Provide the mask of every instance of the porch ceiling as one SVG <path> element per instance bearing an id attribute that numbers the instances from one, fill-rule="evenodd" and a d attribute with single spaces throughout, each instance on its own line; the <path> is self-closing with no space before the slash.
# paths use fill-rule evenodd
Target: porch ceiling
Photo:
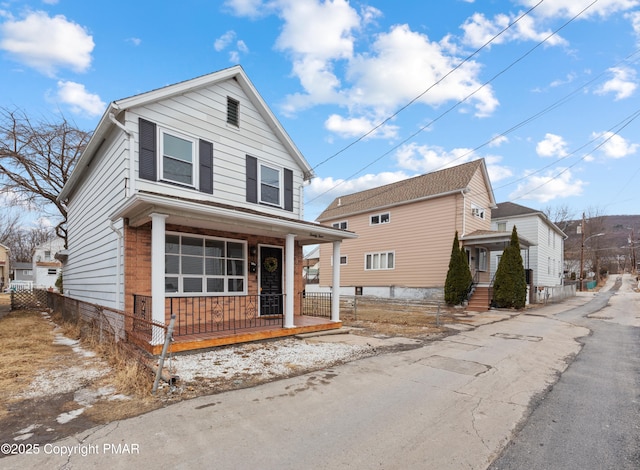
<path id="1" fill-rule="evenodd" d="M 150 215 L 154 213 L 167 215 L 166 223 L 198 228 L 232 232 L 251 235 L 265 235 L 283 239 L 288 234 L 294 234 L 298 242 L 304 245 L 333 242 L 358 237 L 355 233 L 321 225 L 315 223 L 282 217 L 242 208 L 217 203 L 172 197 L 148 192 L 139 192 L 130 198 L 111 215 L 111 220 L 115 221 L 121 218 L 128 218 L 130 226 L 137 227 L 150 222 Z"/>
<path id="2" fill-rule="evenodd" d="M 501 231 L 477 231 L 461 237 L 460 240 L 465 247 L 482 247 L 487 249 L 490 251 L 502 251 L 511 242 L 511 232 Z M 536 246 L 536 244 L 518 234 L 519 243 L 521 248 L 527 249 L 532 246 Z"/>

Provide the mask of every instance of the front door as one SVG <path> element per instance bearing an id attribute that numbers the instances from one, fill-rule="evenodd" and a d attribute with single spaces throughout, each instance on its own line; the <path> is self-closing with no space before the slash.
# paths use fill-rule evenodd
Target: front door
<path id="1" fill-rule="evenodd" d="M 280 247 L 260 247 L 260 315 L 268 315 L 283 314 L 283 272 L 282 268 L 283 252 Z"/>

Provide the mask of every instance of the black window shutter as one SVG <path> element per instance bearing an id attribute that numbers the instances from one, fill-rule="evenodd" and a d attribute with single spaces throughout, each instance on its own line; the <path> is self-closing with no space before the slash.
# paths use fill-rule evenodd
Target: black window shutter
<path id="1" fill-rule="evenodd" d="M 201 140 L 199 142 L 199 190 L 202 192 L 212 194 L 213 192 L 213 143 Z"/>
<path id="2" fill-rule="evenodd" d="M 293 211 L 293 171 L 289 169 L 284 169 L 284 209 L 288 211 Z"/>
<path id="3" fill-rule="evenodd" d="M 256 203 L 258 202 L 258 192 L 257 169 L 257 158 L 246 155 L 246 198 L 247 202 Z"/>
<path id="4" fill-rule="evenodd" d="M 156 125 L 153 123 L 140 118 L 139 119 L 139 178 L 149 180 L 156 181 L 157 177 L 157 155 L 156 148 L 157 144 L 156 133 Z"/>

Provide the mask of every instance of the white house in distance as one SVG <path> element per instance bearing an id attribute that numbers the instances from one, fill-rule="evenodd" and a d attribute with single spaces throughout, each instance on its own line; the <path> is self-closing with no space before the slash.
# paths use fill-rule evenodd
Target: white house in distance
<path id="1" fill-rule="evenodd" d="M 60 238 L 56 238 L 40 245 L 35 248 L 32 260 L 32 266 L 33 284 L 34 288 L 54 289 L 59 275 L 62 268 L 62 264 L 59 260 L 55 258 L 56 254 L 64 250 L 64 240 Z"/>
<path id="2" fill-rule="evenodd" d="M 510 233 L 515 225 L 518 235 L 530 240 L 533 244 L 525 255 L 529 257 L 525 262 L 525 266 L 532 270 L 533 279 L 529 283 L 536 288 L 560 286 L 563 282 L 564 250 L 564 241 L 567 237 L 543 212 L 510 202 L 498 203 L 497 208 L 492 210 L 492 229 L 498 231 L 505 231 Z M 494 275 L 502 252 L 491 252 L 491 270 Z"/>

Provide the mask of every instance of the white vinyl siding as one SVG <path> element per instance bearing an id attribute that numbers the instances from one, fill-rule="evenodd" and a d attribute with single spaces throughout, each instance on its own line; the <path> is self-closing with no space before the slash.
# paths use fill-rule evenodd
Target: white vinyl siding
<path id="1" fill-rule="evenodd" d="M 109 224 L 109 217 L 122 201 L 129 172 L 127 142 L 126 136 L 119 130 L 114 130 L 100 150 L 110 153 L 112 157 L 97 156 L 93 162 L 83 184 L 79 186 L 68 203 L 68 243 L 69 257 L 64 266 L 64 292 L 73 298 L 114 308 L 124 308 L 124 289 L 122 272 L 118 280 L 118 264 L 122 265 L 122 250 L 117 252 L 118 236 L 113 229 L 122 233 L 122 221 L 115 222 L 113 228 Z M 120 298 L 115 297 L 119 291 Z"/>
<path id="2" fill-rule="evenodd" d="M 205 140 L 213 143 L 213 195 L 185 193 L 185 189 L 179 186 L 138 179 L 136 183 L 138 189 L 161 193 L 178 197 L 192 197 L 261 211 L 273 215 L 283 215 L 282 204 L 264 204 L 257 206 L 246 201 L 246 155 L 255 156 L 260 163 L 280 171 L 279 199 L 282 203 L 282 168 L 293 170 L 293 213 L 287 211 L 287 216 L 303 220 L 302 198 L 303 174 L 299 166 L 236 81 L 228 80 L 214 86 L 193 91 L 145 106 L 127 113 L 127 127 L 137 129 L 139 117 L 154 123 L 161 129 L 167 129 L 176 134 Z M 240 102 L 241 116 L 241 127 L 236 127 L 227 123 L 227 101 L 229 97 Z M 136 173 L 139 164 L 136 160 Z"/>

